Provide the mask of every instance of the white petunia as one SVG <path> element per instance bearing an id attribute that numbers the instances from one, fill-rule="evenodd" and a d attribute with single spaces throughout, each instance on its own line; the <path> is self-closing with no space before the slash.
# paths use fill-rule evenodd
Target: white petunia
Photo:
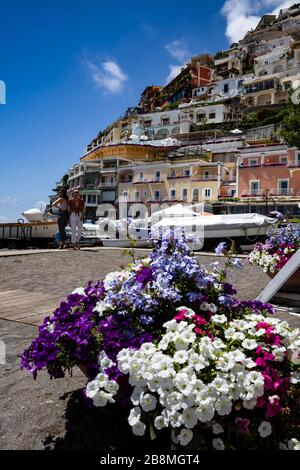
<path id="1" fill-rule="evenodd" d="M 156 417 L 154 421 L 154 425 L 156 429 L 160 430 L 164 428 L 168 427 L 168 420 L 162 415 L 160 415 Z"/>
<path id="2" fill-rule="evenodd" d="M 157 404 L 157 400 L 156 397 L 150 394 L 143 394 L 140 399 L 140 404 L 142 408 L 146 413 L 155 409 Z"/>
<path id="3" fill-rule="evenodd" d="M 183 350 L 178 350 L 180 351 L 176 351 L 176 353 L 174 355 L 174 362 L 181 364 L 183 364 L 187 362 L 188 361 L 189 355 L 187 351 Z"/>
<path id="4" fill-rule="evenodd" d="M 76 294 L 84 296 L 85 294 L 85 289 L 82 287 L 80 287 L 76 289 L 72 292 L 72 294 Z"/>
<path id="5" fill-rule="evenodd" d="M 213 423 L 212 430 L 213 434 L 216 435 L 223 433 L 224 433 L 224 429 L 223 428 L 219 423 L 215 423 L 214 425 Z"/>
<path id="6" fill-rule="evenodd" d="M 56 324 L 55 326 L 55 322 L 51 323 L 48 320 L 46 328 L 48 332 L 52 334 L 54 332 Z"/>
<path id="7" fill-rule="evenodd" d="M 224 315 L 223 314 L 221 315 L 216 314 L 211 317 L 211 321 L 213 321 L 215 323 L 219 324 L 223 324 L 227 322 L 227 317 Z"/>
<path id="8" fill-rule="evenodd" d="M 182 429 L 179 434 L 178 437 L 178 439 L 180 443 L 182 446 L 186 446 L 193 438 L 193 432 L 189 429 Z"/>
<path id="9" fill-rule="evenodd" d="M 225 450 L 225 446 L 223 440 L 220 438 L 214 438 L 212 442 L 212 444 L 214 448 L 214 449 L 219 450 Z"/>
<path id="10" fill-rule="evenodd" d="M 139 407 L 135 407 L 131 409 L 128 419 L 128 423 L 132 426 L 136 425 L 139 421 L 140 423 L 141 412 L 141 408 Z"/>
<path id="11" fill-rule="evenodd" d="M 257 348 L 258 344 L 255 339 L 247 339 L 247 338 L 242 341 L 242 347 L 249 350 L 253 350 Z"/>
<path id="12" fill-rule="evenodd" d="M 137 422 L 137 423 L 132 426 L 132 431 L 134 435 L 139 436 L 143 436 L 145 433 L 146 428 L 145 424 L 140 421 Z"/>
<path id="13" fill-rule="evenodd" d="M 99 382 L 97 380 L 93 380 L 89 382 L 88 383 L 86 387 L 86 392 L 85 392 L 87 397 L 93 399 L 95 395 L 96 395 L 100 388 Z"/>
<path id="14" fill-rule="evenodd" d="M 198 419 L 195 408 L 185 408 L 187 409 L 183 410 L 182 417 L 183 424 L 188 428 L 191 429 L 195 427 L 198 421 Z"/>
<path id="15" fill-rule="evenodd" d="M 270 423 L 266 421 L 262 421 L 262 422 L 258 428 L 259 435 L 263 438 L 265 438 L 269 436 L 272 432 L 272 427 Z"/>
<path id="16" fill-rule="evenodd" d="M 287 446 L 289 450 L 300 450 L 300 444 L 299 440 L 295 438 L 290 438 L 292 439 L 288 440 Z"/>

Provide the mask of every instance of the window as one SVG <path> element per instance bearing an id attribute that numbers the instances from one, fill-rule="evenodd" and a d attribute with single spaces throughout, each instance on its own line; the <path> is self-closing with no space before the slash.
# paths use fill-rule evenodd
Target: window
<path id="1" fill-rule="evenodd" d="M 87 203 L 90 204 L 95 204 L 97 203 L 97 199 L 96 195 L 88 195 L 87 198 Z"/>
<path id="2" fill-rule="evenodd" d="M 135 193 L 135 202 L 140 202 L 140 193 L 141 192 L 137 191 Z"/>
<path id="3" fill-rule="evenodd" d="M 170 177 L 176 177 L 176 171 L 175 170 L 171 170 L 170 175 Z"/>
<path id="4" fill-rule="evenodd" d="M 223 89 L 224 93 L 228 93 L 229 89 L 229 84 L 224 84 L 224 85 Z"/>
<path id="5" fill-rule="evenodd" d="M 169 125 L 170 121 L 170 119 L 168 118 L 162 118 L 161 121 L 162 125 L 165 125 L 163 126 L 168 125 Z"/>
<path id="6" fill-rule="evenodd" d="M 201 114 L 197 114 L 196 119 L 197 122 L 201 122 L 205 121 L 206 117 L 206 114 L 204 113 L 199 113 Z"/>
<path id="7" fill-rule="evenodd" d="M 156 171 L 155 174 L 155 181 L 160 181 L 160 177 L 161 175 L 160 171 Z"/>
<path id="8" fill-rule="evenodd" d="M 139 174 L 139 181 L 142 182 L 144 181 L 144 174 L 145 173 L 141 172 Z"/>
<path id="9" fill-rule="evenodd" d="M 213 113 L 209 113 L 209 119 L 215 119 L 216 118 L 216 114 L 214 111 Z"/>
<path id="10" fill-rule="evenodd" d="M 279 194 L 282 195 L 288 195 L 289 191 L 289 180 L 287 179 L 280 179 L 278 180 L 278 184 Z"/>
<path id="11" fill-rule="evenodd" d="M 147 198 L 147 191 L 144 191 L 144 197 Z"/>
<path id="12" fill-rule="evenodd" d="M 280 157 L 280 162 L 283 163 L 287 163 L 287 157 L 283 156 L 285 157 Z"/>
<path id="13" fill-rule="evenodd" d="M 205 170 L 204 173 L 204 177 L 205 179 L 209 179 L 210 175 L 210 172 L 207 170 Z"/>
<path id="14" fill-rule="evenodd" d="M 211 197 L 211 189 L 209 188 L 205 188 L 204 191 L 204 197 L 208 198 Z"/>
<path id="15" fill-rule="evenodd" d="M 184 176 L 190 176 L 190 170 L 188 169 L 189 170 L 184 170 Z"/>
<path id="16" fill-rule="evenodd" d="M 128 191 L 124 191 L 123 194 L 124 197 L 128 197 Z"/>
<path id="17" fill-rule="evenodd" d="M 260 185 L 260 180 L 254 180 L 250 181 L 249 190 L 250 188 L 250 195 L 259 195 Z"/>
<path id="18" fill-rule="evenodd" d="M 182 191 L 182 200 L 185 201 L 187 200 L 188 194 L 188 190 L 187 188 L 183 188 Z"/>
<path id="19" fill-rule="evenodd" d="M 155 201 L 159 201 L 160 199 L 160 192 L 159 190 L 155 190 L 154 193 L 154 199 Z"/>
<path id="20" fill-rule="evenodd" d="M 171 189 L 170 194 L 171 200 L 175 200 L 176 198 L 176 190 L 175 189 Z"/>
<path id="21" fill-rule="evenodd" d="M 296 156 L 296 165 L 299 166 L 300 166 L 300 152 L 298 152 Z"/>
<path id="22" fill-rule="evenodd" d="M 239 80 L 238 83 L 238 88 L 241 88 L 243 85 L 243 80 Z"/>
<path id="23" fill-rule="evenodd" d="M 152 120 L 145 120 L 144 123 L 144 127 L 151 127 L 152 125 Z"/>
<path id="24" fill-rule="evenodd" d="M 256 159 L 250 159 L 249 162 L 249 166 L 257 166 L 258 162 L 258 160 Z"/>
<path id="25" fill-rule="evenodd" d="M 193 201 L 199 202 L 197 201 L 199 201 L 199 189 L 195 188 L 194 190 L 193 188 Z"/>

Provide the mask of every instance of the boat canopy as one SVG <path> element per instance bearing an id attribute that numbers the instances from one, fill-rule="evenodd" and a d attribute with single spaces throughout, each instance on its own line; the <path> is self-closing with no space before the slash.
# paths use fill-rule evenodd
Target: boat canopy
<path id="1" fill-rule="evenodd" d="M 173 226 L 183 227 L 190 226 L 203 226 L 206 228 L 218 229 L 241 228 L 259 227 L 264 226 L 273 225 L 278 222 L 276 219 L 259 214 L 253 213 L 251 214 L 241 214 L 219 215 L 213 215 L 209 217 L 204 216 L 190 217 L 165 217 L 154 225 L 153 228 Z"/>

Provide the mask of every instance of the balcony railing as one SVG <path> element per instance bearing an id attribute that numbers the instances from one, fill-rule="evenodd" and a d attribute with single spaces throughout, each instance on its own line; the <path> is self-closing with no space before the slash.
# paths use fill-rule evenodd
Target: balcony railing
<path id="1" fill-rule="evenodd" d="M 201 181 L 218 181 L 218 177 L 217 175 L 213 175 L 211 176 L 196 176 L 192 178 L 193 183 L 194 182 Z"/>
<path id="2" fill-rule="evenodd" d="M 101 169 L 101 173 L 117 172 L 117 167 L 115 166 L 111 166 L 113 167 L 105 167 Z"/>
<path id="3" fill-rule="evenodd" d="M 113 188 L 117 186 L 119 184 L 115 181 L 113 182 L 104 182 L 99 184 L 99 188 L 103 189 L 108 188 Z"/>
<path id="4" fill-rule="evenodd" d="M 285 197 L 291 196 L 289 197 L 295 196 L 294 190 L 293 188 L 285 189 L 287 188 L 282 188 L 280 189 L 273 189 L 266 194 L 266 190 L 253 190 L 248 192 L 244 191 L 241 196 L 243 198 L 247 197 L 250 198 L 261 198 L 266 199 L 266 197 L 270 198 L 275 197 L 287 196 Z"/>
<path id="5" fill-rule="evenodd" d="M 190 178 L 190 175 L 169 175 L 168 174 L 167 179 L 181 179 Z"/>
<path id="6" fill-rule="evenodd" d="M 119 180 L 120 185 L 122 182 L 122 184 L 125 183 L 133 183 L 133 180 L 131 179 L 121 179 L 123 180 Z"/>
<path id="7" fill-rule="evenodd" d="M 163 183 L 163 180 L 159 178 L 154 178 L 156 179 L 147 180 L 149 179 L 139 180 L 133 180 L 133 184 L 144 184 Z"/>

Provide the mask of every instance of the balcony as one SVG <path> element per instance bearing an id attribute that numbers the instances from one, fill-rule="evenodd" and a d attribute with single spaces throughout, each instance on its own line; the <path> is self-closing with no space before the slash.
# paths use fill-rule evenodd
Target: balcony
<path id="1" fill-rule="evenodd" d="M 114 188 L 117 187 L 118 184 L 117 181 L 113 181 L 115 182 L 103 182 L 99 184 L 99 188 L 102 189 Z"/>
<path id="2" fill-rule="evenodd" d="M 117 171 L 117 167 L 115 166 L 111 166 L 113 167 L 105 167 L 101 169 L 101 173 L 116 173 Z"/>
<path id="3" fill-rule="evenodd" d="M 168 174 L 167 179 L 173 180 L 174 179 L 186 179 L 190 178 L 190 175 L 179 175 L 171 176 L 173 175 L 169 175 Z"/>
<path id="4" fill-rule="evenodd" d="M 95 189 L 97 190 L 98 188 L 98 184 L 96 181 L 95 183 L 91 183 L 85 184 L 83 182 L 82 187 L 84 189 L 89 189 L 87 190 L 92 189 L 90 190 Z"/>
<path id="5" fill-rule="evenodd" d="M 273 197 L 293 197 L 295 196 L 293 188 L 284 188 L 280 189 L 273 189 L 269 192 L 268 193 L 268 199 L 272 198 Z M 266 190 L 255 190 L 248 192 L 244 191 L 241 196 L 243 198 L 262 198 L 264 201 L 266 198 Z"/>
<path id="6" fill-rule="evenodd" d="M 119 180 L 119 184 L 123 184 L 126 183 L 124 184 L 133 183 L 133 179 L 121 179 L 123 180 Z"/>
<path id="7" fill-rule="evenodd" d="M 149 179 L 143 180 L 133 180 L 133 184 L 160 184 L 164 182 L 162 181 L 164 180 L 156 178 L 158 179 L 148 180 Z"/>
<path id="8" fill-rule="evenodd" d="M 279 90 L 281 88 L 280 87 L 279 83 L 275 82 L 275 80 L 267 80 L 259 82 L 245 85 L 244 86 L 244 92 L 246 95 L 263 91 L 275 89 Z"/>
<path id="9" fill-rule="evenodd" d="M 216 175 L 212 175 L 208 176 L 196 176 L 191 179 L 192 182 L 201 182 L 218 181 L 218 176 Z"/>

